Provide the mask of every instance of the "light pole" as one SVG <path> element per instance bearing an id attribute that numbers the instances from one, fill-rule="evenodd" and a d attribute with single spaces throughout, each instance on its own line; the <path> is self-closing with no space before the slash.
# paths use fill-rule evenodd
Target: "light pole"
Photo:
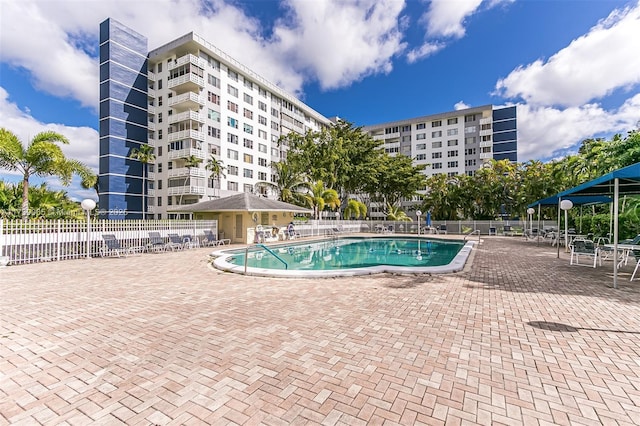
<path id="1" fill-rule="evenodd" d="M 418 230 L 417 228 L 418 237 L 420 234 L 420 218 L 422 214 L 421 210 L 417 210 L 416 213 L 418 225 Z"/>
<path id="2" fill-rule="evenodd" d="M 565 251 L 568 251 L 568 210 L 570 210 L 573 206 L 573 205 L 572 201 L 571 201 L 567 199 L 561 201 L 560 206 L 561 209 L 564 210 L 565 232 Z"/>
<path id="3" fill-rule="evenodd" d="M 81 203 L 82 209 L 86 211 L 87 223 L 87 236 L 86 247 L 87 259 L 91 258 L 90 253 L 90 214 L 92 210 L 96 207 L 96 202 L 91 199 L 84 199 Z"/>
<path id="4" fill-rule="evenodd" d="M 533 216 L 533 215 L 535 212 L 535 210 L 531 207 L 527 209 L 527 212 L 529 216 L 530 228 L 530 233 L 532 234 Z"/>

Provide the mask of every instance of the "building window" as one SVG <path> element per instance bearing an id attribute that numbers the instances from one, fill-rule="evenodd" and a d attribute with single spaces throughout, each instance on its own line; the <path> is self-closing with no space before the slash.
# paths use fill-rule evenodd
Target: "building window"
<path id="1" fill-rule="evenodd" d="M 418 161 L 421 161 L 426 160 L 426 154 L 419 154 L 416 156 L 416 160 Z"/>
<path id="2" fill-rule="evenodd" d="M 458 150 L 450 150 L 452 151 L 448 151 L 448 157 L 457 157 L 458 155 Z"/>
<path id="3" fill-rule="evenodd" d="M 253 178 L 253 170 L 245 168 L 243 170 L 243 176 L 246 178 Z"/>
<path id="4" fill-rule="evenodd" d="M 267 106 L 265 102 L 259 101 L 258 104 L 258 108 L 262 111 L 267 112 Z"/>
<path id="5" fill-rule="evenodd" d="M 238 97 L 238 89 L 233 86 L 229 85 L 228 86 L 228 90 L 227 90 L 229 94 L 235 97 Z"/>
<path id="6" fill-rule="evenodd" d="M 244 117 L 249 119 L 253 119 L 253 112 L 251 110 L 244 108 L 243 113 Z"/>
<path id="7" fill-rule="evenodd" d="M 432 142 L 432 148 L 441 148 L 442 146 L 442 141 L 434 141 L 436 142 Z"/>
<path id="8" fill-rule="evenodd" d="M 250 125 L 245 123 L 243 126 L 243 128 L 244 132 L 249 134 L 253 134 L 253 126 Z"/>
<path id="9" fill-rule="evenodd" d="M 229 69 L 228 69 L 227 73 L 229 78 L 232 80 L 237 82 L 238 80 L 238 73 Z"/>
<path id="10" fill-rule="evenodd" d="M 433 152 L 432 155 L 432 159 L 435 159 L 442 158 L 442 152 Z"/>
<path id="11" fill-rule="evenodd" d="M 472 122 L 476 121 L 476 114 L 470 114 L 465 116 L 465 123 Z"/>
<path id="12" fill-rule="evenodd" d="M 473 144 L 476 143 L 476 137 L 474 136 L 472 137 L 466 137 L 465 140 L 465 145 Z"/>
<path id="13" fill-rule="evenodd" d="M 228 168 L 228 174 L 230 175 L 237 176 L 238 174 L 238 170 L 239 170 L 237 166 L 229 165 Z"/>
<path id="14" fill-rule="evenodd" d="M 440 120 L 436 120 L 438 121 L 434 121 L 431 123 L 431 127 L 433 127 L 431 128 L 438 127 L 442 126 L 442 121 Z"/>
<path id="15" fill-rule="evenodd" d="M 227 141 L 230 143 L 235 144 L 237 145 L 239 140 L 238 136 L 229 133 L 227 137 Z"/>
<path id="16" fill-rule="evenodd" d="M 448 168 L 457 168 L 458 166 L 458 161 L 452 161 L 448 162 Z"/>
<path id="17" fill-rule="evenodd" d="M 411 125 L 406 125 L 402 126 L 402 132 L 410 132 L 411 130 Z"/>
<path id="18" fill-rule="evenodd" d="M 465 134 L 474 133 L 476 132 L 476 126 L 471 126 L 469 127 L 465 127 Z"/>
<path id="19" fill-rule="evenodd" d="M 426 134 L 424 133 L 420 133 L 416 135 L 416 140 L 421 140 L 426 139 Z"/>
<path id="20" fill-rule="evenodd" d="M 162 180 L 158 180 L 157 183 L 157 188 L 158 190 L 162 190 L 163 186 L 163 182 Z"/>
<path id="21" fill-rule="evenodd" d="M 164 147 L 160 146 L 158 147 L 157 148 L 157 154 L 158 156 L 162 156 L 163 151 L 162 148 Z"/>
<path id="22" fill-rule="evenodd" d="M 208 83 L 213 86 L 217 88 L 220 88 L 220 80 L 216 77 L 212 75 L 208 74 Z"/>
<path id="23" fill-rule="evenodd" d="M 490 130 L 492 128 L 492 124 L 490 123 L 486 124 L 482 124 L 481 126 L 481 130 Z"/>
<path id="24" fill-rule="evenodd" d="M 228 102 L 227 106 L 228 110 L 229 110 L 233 112 L 238 113 L 238 106 L 236 103 L 229 101 Z"/>
<path id="25" fill-rule="evenodd" d="M 267 138 L 267 134 L 264 130 L 260 130 L 259 128 L 258 133 L 258 137 L 266 140 Z"/>
<path id="26" fill-rule="evenodd" d="M 157 73 L 161 73 L 162 72 L 163 64 L 162 62 L 159 62 L 156 67 L 156 71 Z"/>
<path id="27" fill-rule="evenodd" d="M 227 158 L 234 160 L 238 160 L 238 151 L 230 149 L 228 149 L 227 152 Z"/>
<path id="28" fill-rule="evenodd" d="M 157 166 L 157 171 L 158 173 L 162 173 L 162 168 L 163 170 L 162 163 L 158 163 Z"/>
<path id="29" fill-rule="evenodd" d="M 402 136 L 402 142 L 410 142 L 411 140 L 411 136 L 409 135 L 405 135 L 407 136 Z"/>
<path id="30" fill-rule="evenodd" d="M 442 169 L 442 163 L 432 163 L 432 168 L 435 169 Z"/>
<path id="31" fill-rule="evenodd" d="M 475 155 L 476 153 L 476 148 L 468 148 L 466 151 L 466 155 Z"/>
<path id="32" fill-rule="evenodd" d="M 421 130 L 426 128 L 426 123 L 419 123 L 416 125 L 416 129 L 418 130 Z"/>
<path id="33" fill-rule="evenodd" d="M 208 126 L 208 136 L 219 139 L 220 137 L 220 129 L 215 128 L 211 126 Z"/>
<path id="34" fill-rule="evenodd" d="M 233 182 L 229 181 L 228 183 L 227 181 L 227 186 L 228 190 L 233 191 L 238 191 L 238 184 L 237 182 Z"/>
<path id="35" fill-rule="evenodd" d="M 228 117 L 228 120 L 227 125 L 230 127 L 237 129 L 238 127 L 238 120 L 234 119 L 235 118 Z"/>
<path id="36" fill-rule="evenodd" d="M 208 94 L 208 101 L 215 104 L 219 105 L 220 103 L 220 99 L 219 95 L 209 91 Z"/>
<path id="37" fill-rule="evenodd" d="M 447 143 L 448 146 L 457 146 L 458 144 L 458 140 L 456 139 L 452 139 L 454 140 L 448 140 Z"/>
<path id="38" fill-rule="evenodd" d="M 258 115 L 260 116 L 258 118 L 259 124 L 265 125 L 266 127 L 267 123 L 267 118 L 263 116 Z"/>
<path id="39" fill-rule="evenodd" d="M 220 122 L 220 113 L 211 109 L 208 109 L 208 118 L 214 121 L 219 122 Z"/>
<path id="40" fill-rule="evenodd" d="M 420 143 L 422 144 L 417 144 L 416 146 L 416 150 L 425 150 L 426 148 L 426 144 L 424 143 Z"/>
<path id="41" fill-rule="evenodd" d="M 253 185 L 249 184 L 244 184 L 243 187 L 244 193 L 253 193 Z"/>
<path id="42" fill-rule="evenodd" d="M 245 103 L 247 103 L 251 105 L 253 105 L 253 97 L 245 93 L 244 94 L 244 99 Z"/>
<path id="43" fill-rule="evenodd" d="M 271 124 L 271 128 L 274 130 L 278 131 L 279 129 L 279 124 L 277 122 L 273 122 L 272 120 Z"/>
<path id="44" fill-rule="evenodd" d="M 267 159 L 259 157 L 258 160 L 258 162 L 259 166 L 266 167 L 267 165 Z"/>
<path id="45" fill-rule="evenodd" d="M 447 120 L 447 124 L 450 125 L 454 125 L 458 123 L 458 119 L 457 117 L 455 118 L 450 118 Z"/>
<path id="46" fill-rule="evenodd" d="M 157 206 L 160 207 L 162 206 L 162 197 L 157 197 Z"/>
<path id="47" fill-rule="evenodd" d="M 477 162 L 476 164 L 476 159 L 468 159 L 470 160 L 466 160 L 466 166 L 476 166 Z"/>
<path id="48" fill-rule="evenodd" d="M 481 141 L 487 142 L 485 141 L 491 141 L 492 139 L 491 135 L 486 135 L 481 137 Z"/>
<path id="49" fill-rule="evenodd" d="M 247 163 L 252 164 L 253 162 L 253 156 L 250 154 L 246 154 L 245 152 L 244 157 L 244 162 Z"/>
<path id="50" fill-rule="evenodd" d="M 458 129 L 456 128 L 452 129 L 448 129 L 447 132 L 447 136 L 453 136 L 458 134 Z"/>
<path id="51" fill-rule="evenodd" d="M 267 146 L 263 144 L 259 143 L 258 146 L 258 151 L 262 153 L 267 153 Z"/>
<path id="52" fill-rule="evenodd" d="M 442 131 L 433 131 L 431 135 L 432 138 L 441 137 L 442 135 Z"/>
<path id="53" fill-rule="evenodd" d="M 262 181 L 266 181 L 267 179 L 267 173 L 265 172 L 258 172 L 258 179 Z"/>

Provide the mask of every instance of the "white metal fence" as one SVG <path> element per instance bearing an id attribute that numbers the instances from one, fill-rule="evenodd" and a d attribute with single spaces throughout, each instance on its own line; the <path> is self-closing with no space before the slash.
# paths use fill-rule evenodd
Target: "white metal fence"
<path id="1" fill-rule="evenodd" d="M 104 248 L 103 234 L 114 234 L 124 248 L 146 246 L 149 242 L 149 232 L 159 232 L 163 238 L 172 233 L 202 237 L 205 230 L 210 230 L 217 236 L 217 221 L 187 220 L 126 220 L 122 221 L 100 220 L 90 222 L 58 220 L 43 221 L 0 220 L 0 255 L 8 258 L 10 264 L 17 264 L 70 259 L 92 256 L 99 256 Z"/>

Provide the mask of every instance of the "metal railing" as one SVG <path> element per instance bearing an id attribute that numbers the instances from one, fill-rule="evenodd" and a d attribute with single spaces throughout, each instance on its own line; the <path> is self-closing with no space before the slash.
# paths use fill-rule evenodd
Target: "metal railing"
<path id="1" fill-rule="evenodd" d="M 9 257 L 9 264 L 21 264 L 99 256 L 104 248 L 103 234 L 114 234 L 124 248 L 146 246 L 149 241 L 149 232 L 159 232 L 164 238 L 170 233 L 177 233 L 181 235 L 204 236 L 204 230 L 211 230 L 217 235 L 218 224 L 216 220 L 114 220 L 73 221 L 65 220 L 25 221 L 17 220 L 0 220 L 0 256 Z"/>

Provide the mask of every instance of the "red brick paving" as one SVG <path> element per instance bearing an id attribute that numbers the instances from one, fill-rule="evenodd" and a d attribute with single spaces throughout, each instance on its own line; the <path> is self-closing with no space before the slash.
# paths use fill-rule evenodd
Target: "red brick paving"
<path id="1" fill-rule="evenodd" d="M 516 238 L 487 238 L 474 249 L 471 265 L 459 274 L 414 276 L 384 275 L 314 280 L 247 277 L 211 270 L 207 263 L 208 249 L 136 256 L 125 259 L 93 259 L 13 266 L 0 270 L 0 425 L 122 424 L 159 425 L 208 424 L 276 425 L 293 424 L 357 425 L 362 424 L 440 424 L 453 425 L 640 424 L 640 281 L 628 282 L 633 264 L 621 269 L 618 289 L 611 289 L 611 262 L 599 269 L 570 265 L 564 252 L 558 260 L 554 249 Z"/>

